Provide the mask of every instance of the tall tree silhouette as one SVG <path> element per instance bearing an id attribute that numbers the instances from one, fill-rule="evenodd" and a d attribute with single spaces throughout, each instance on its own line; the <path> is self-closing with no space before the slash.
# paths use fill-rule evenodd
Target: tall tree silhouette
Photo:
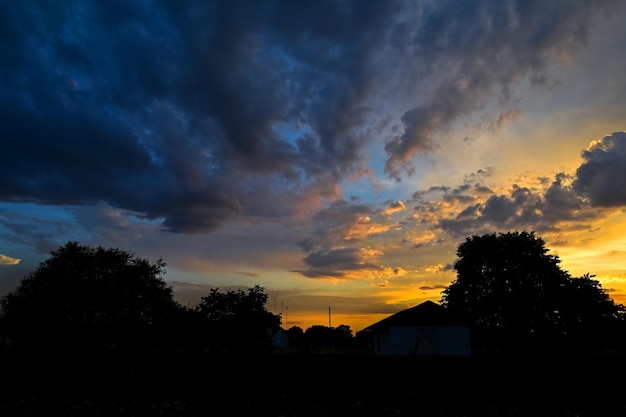
<path id="1" fill-rule="evenodd" d="M 589 275 L 573 279 L 569 273 L 561 269 L 559 256 L 550 255 L 544 241 L 532 231 L 487 234 L 468 237 L 457 249 L 458 260 L 455 264 L 457 278 L 442 294 L 441 303 L 454 313 L 466 318 L 473 330 L 475 346 L 496 349 L 546 348 L 552 345 L 581 347 L 583 340 L 586 347 L 599 346 L 607 341 L 610 330 L 623 323 L 624 306 L 613 303 L 599 283 Z M 603 334 L 598 333 L 598 329 L 603 329 Z"/>
<path id="2" fill-rule="evenodd" d="M 52 252 L 50 257 L 39 265 L 37 269 L 21 280 L 17 288 L 1 298 L 0 328 L 4 336 L 15 346 L 47 349 L 58 347 L 95 348 L 99 346 L 139 342 L 140 338 L 155 334 L 180 306 L 174 301 L 172 290 L 162 278 L 166 265 L 161 259 L 152 262 L 120 249 L 99 247 L 94 248 L 71 241 Z"/>

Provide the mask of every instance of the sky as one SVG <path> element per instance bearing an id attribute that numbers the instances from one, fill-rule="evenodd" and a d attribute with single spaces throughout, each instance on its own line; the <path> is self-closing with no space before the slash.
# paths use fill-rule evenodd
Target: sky
<path id="1" fill-rule="evenodd" d="M 67 241 L 122 249 L 149 260 L 161 259 L 167 264 L 165 278 L 180 303 L 192 307 L 214 287 L 224 291 L 262 286 L 268 296 L 268 311 L 282 315 L 283 328 L 348 325 L 354 333 L 392 314 L 427 300 L 439 302 L 442 290 L 457 278 L 453 268 L 457 246 L 472 235 L 514 231 L 534 231 L 573 277 L 591 273 L 617 303 L 626 303 L 626 53 L 626 1 L 379 0 L 54 1 L 0 1 L 0 276 L 0 294 L 14 290 L 24 277 Z"/>

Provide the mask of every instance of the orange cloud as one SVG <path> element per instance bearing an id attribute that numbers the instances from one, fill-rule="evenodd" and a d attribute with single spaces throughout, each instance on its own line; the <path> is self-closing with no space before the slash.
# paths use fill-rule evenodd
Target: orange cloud
<path id="1" fill-rule="evenodd" d="M 21 261 L 21 259 L 14 258 L 1 254 L 0 255 L 0 265 L 16 265 L 20 263 Z"/>

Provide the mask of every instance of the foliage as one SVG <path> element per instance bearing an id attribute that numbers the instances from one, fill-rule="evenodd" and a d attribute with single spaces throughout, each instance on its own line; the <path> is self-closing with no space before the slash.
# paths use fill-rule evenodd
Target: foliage
<path id="1" fill-rule="evenodd" d="M 354 339 L 355 346 L 366 349 L 373 350 L 374 335 L 371 328 L 366 328 L 356 332 Z"/>
<path id="2" fill-rule="evenodd" d="M 599 343 L 597 328 L 613 329 L 622 323 L 623 306 L 614 304 L 597 281 L 588 274 L 580 278 L 573 278 L 559 266 L 560 261 L 557 256 L 549 254 L 544 241 L 533 232 L 510 232 L 469 237 L 457 249 L 458 260 L 455 265 L 457 278 L 442 294 L 441 303 L 452 312 L 466 318 L 475 335 L 474 343 L 485 347 L 498 349 L 529 348 L 554 344 L 590 342 L 592 334 Z"/>
<path id="3" fill-rule="evenodd" d="M 331 327 L 320 325 L 314 325 L 310 327 L 304 332 L 303 339 L 304 345 L 309 348 L 316 350 L 323 349 L 330 349 L 350 346 L 352 342 L 352 331 L 349 326 L 343 324 L 337 327 Z"/>
<path id="4" fill-rule="evenodd" d="M 620 349 L 626 328 L 626 310 L 624 306 L 613 301 L 602 287 L 599 281 L 593 279 L 593 275 L 585 274 L 578 278 L 570 278 L 562 289 L 559 306 L 559 316 L 562 333 L 567 333 L 580 347 L 593 347 L 592 341 L 604 340 L 607 347 Z"/>
<path id="5" fill-rule="evenodd" d="M 288 338 L 289 348 L 292 349 L 296 349 L 296 350 L 300 348 L 303 342 L 304 336 L 304 331 L 301 327 L 297 326 L 293 326 L 284 331 Z"/>
<path id="6" fill-rule="evenodd" d="M 93 248 L 72 241 L 51 252 L 51 256 L 20 282 L 16 290 L 5 295 L 1 300 L 0 321 L 4 335 L 10 339 L 13 344 L 44 347 L 93 346 L 137 342 L 143 337 L 154 336 L 179 306 L 173 299 L 172 291 L 162 278 L 166 265 L 161 259 L 151 262 L 119 249 L 99 247 Z"/>
<path id="7" fill-rule="evenodd" d="M 246 292 L 241 290 L 221 292 L 217 289 L 212 289 L 208 295 L 202 298 L 195 310 L 203 317 L 207 339 L 211 349 L 219 351 L 256 351 L 269 349 L 271 345 L 271 335 L 277 331 L 281 323 L 281 317 L 266 310 L 267 295 L 263 287 L 256 285 Z"/>

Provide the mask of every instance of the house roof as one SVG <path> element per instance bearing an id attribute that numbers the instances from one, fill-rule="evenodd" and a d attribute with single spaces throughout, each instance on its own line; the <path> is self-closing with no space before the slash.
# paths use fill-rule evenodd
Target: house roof
<path id="1" fill-rule="evenodd" d="M 384 330 L 390 327 L 405 326 L 446 326 L 461 325 L 459 320 L 453 316 L 442 306 L 432 301 L 428 300 L 416 306 L 403 310 L 365 328 L 366 331 L 377 331 Z"/>

